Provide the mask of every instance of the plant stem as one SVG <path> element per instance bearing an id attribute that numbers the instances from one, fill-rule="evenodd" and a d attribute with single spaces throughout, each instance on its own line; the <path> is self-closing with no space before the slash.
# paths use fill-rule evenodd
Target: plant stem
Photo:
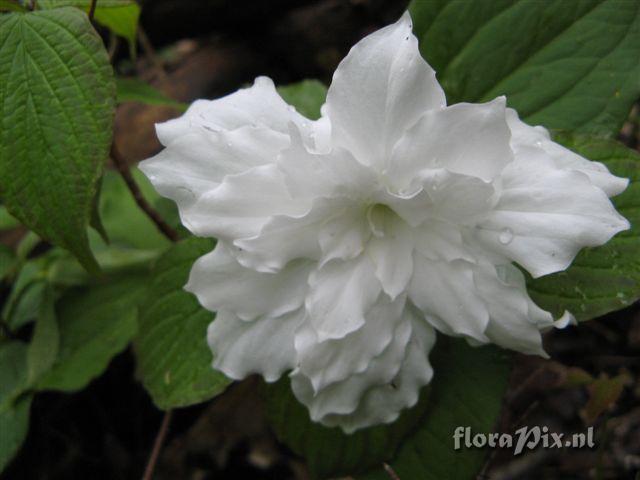
<path id="1" fill-rule="evenodd" d="M 92 21 L 94 16 L 97 3 L 97 0 L 92 0 L 90 6 L 90 8 L 88 14 L 88 19 Z"/>
<path id="2" fill-rule="evenodd" d="M 161 425 L 155 438 L 153 447 L 147 464 L 143 475 L 142 480 L 152 480 L 154 471 L 167 433 L 172 416 L 172 410 L 167 410 L 164 415 Z"/>
<path id="3" fill-rule="evenodd" d="M 147 201 L 144 197 L 131 173 L 128 165 L 114 142 L 111 149 L 111 157 L 115 166 L 123 178 L 127 186 L 140 209 L 146 213 L 148 217 L 152 220 L 160 232 L 164 234 L 167 238 L 173 242 L 178 241 L 179 237 L 177 233 L 172 227 L 168 225 L 160 215 Z"/>
<path id="4" fill-rule="evenodd" d="M 389 476 L 391 480 L 400 480 L 399 476 L 397 474 L 392 468 L 391 466 L 386 463 L 383 463 L 383 466 L 385 471 Z"/>

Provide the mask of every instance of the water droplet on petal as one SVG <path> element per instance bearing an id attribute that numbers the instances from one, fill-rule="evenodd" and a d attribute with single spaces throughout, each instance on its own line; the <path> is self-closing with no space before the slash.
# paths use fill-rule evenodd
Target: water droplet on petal
<path id="1" fill-rule="evenodd" d="M 498 238 L 500 242 L 501 243 L 505 245 L 509 244 L 512 241 L 513 237 L 513 233 L 509 228 L 505 228 L 505 229 L 501 231 Z"/>
<path id="2" fill-rule="evenodd" d="M 542 141 L 539 140 L 535 142 L 535 145 L 538 147 L 542 147 L 543 143 L 542 145 Z"/>

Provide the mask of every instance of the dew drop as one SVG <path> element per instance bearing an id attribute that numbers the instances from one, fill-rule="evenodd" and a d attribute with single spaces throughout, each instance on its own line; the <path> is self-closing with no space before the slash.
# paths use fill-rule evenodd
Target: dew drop
<path id="1" fill-rule="evenodd" d="M 535 145 L 538 147 L 542 147 L 542 141 L 539 140 L 535 142 Z"/>
<path id="2" fill-rule="evenodd" d="M 501 243 L 505 245 L 509 244 L 512 241 L 513 237 L 513 233 L 509 228 L 505 228 L 499 235 L 498 240 L 499 238 L 500 244 Z"/>

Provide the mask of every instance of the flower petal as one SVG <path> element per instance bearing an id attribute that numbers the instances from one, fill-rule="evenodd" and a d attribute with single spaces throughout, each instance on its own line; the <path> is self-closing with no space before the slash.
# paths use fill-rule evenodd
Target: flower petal
<path id="1" fill-rule="evenodd" d="M 535 354 L 547 357 L 542 346 L 541 329 L 553 326 L 553 318 L 551 314 L 541 309 L 535 305 L 527 293 L 524 276 L 517 268 L 509 264 L 496 266 L 485 261 L 474 267 L 474 279 L 478 290 L 485 300 L 490 314 L 490 321 L 485 333 L 491 342 L 502 347 L 529 354 Z"/>
<path id="2" fill-rule="evenodd" d="M 245 126 L 232 131 L 215 132 L 194 128 L 173 140 L 170 145 L 155 156 L 139 163 L 139 167 L 147 176 L 160 194 L 175 201 L 181 211 L 192 207 L 203 194 L 218 187 L 225 176 L 244 172 L 254 167 L 275 162 L 278 153 L 290 143 L 287 135 L 268 129 L 249 126 Z"/>
<path id="3" fill-rule="evenodd" d="M 317 334 L 319 342 L 341 338 L 364 325 L 366 312 L 373 306 L 381 291 L 381 286 L 374 273 L 374 267 L 367 255 L 363 254 L 356 258 L 348 261 L 333 260 L 311 274 L 309 280 L 311 287 L 305 303 L 311 323 Z"/>
<path id="4" fill-rule="evenodd" d="M 457 336 L 462 335 L 470 337 L 482 342 L 489 341 L 484 332 L 489 322 L 489 315 L 486 304 L 477 290 L 473 276 L 473 264 L 462 260 L 457 260 L 449 262 L 429 260 L 415 251 L 414 256 L 414 274 L 409 287 L 409 299 L 422 311 L 429 322 L 437 329 L 445 334 Z"/>
<path id="5" fill-rule="evenodd" d="M 451 172 L 477 177 L 485 181 L 491 181 L 514 157 L 509 145 L 510 131 L 505 118 L 505 97 L 499 97 L 492 101 L 482 104 L 459 103 L 440 110 L 433 110 L 425 113 L 412 128 L 408 130 L 395 147 L 391 159 L 390 173 L 394 183 L 398 188 L 406 187 L 421 170 L 443 168 Z"/>
<path id="6" fill-rule="evenodd" d="M 232 241 L 236 239 L 256 236 L 273 215 L 300 215 L 308 206 L 305 202 L 293 201 L 284 183 L 282 174 L 274 164 L 256 167 L 239 174 L 227 176 L 217 188 L 203 194 L 196 202 L 180 210 L 182 223 L 196 235 L 214 237 Z"/>
<path id="7" fill-rule="evenodd" d="M 199 258 L 193 266 L 185 289 L 195 294 L 201 304 L 210 311 L 229 310 L 243 320 L 250 320 L 263 315 L 276 317 L 301 307 L 308 289 L 307 281 L 311 267 L 308 263 L 302 262 L 292 263 L 277 274 L 256 272 L 240 265 L 230 252 L 229 248 L 220 241 L 212 252 Z"/>
<path id="8" fill-rule="evenodd" d="M 526 157 L 519 155 L 519 159 L 508 166 L 503 173 L 501 197 L 494 209 L 478 227 L 475 235 L 488 247 L 520 264 L 535 277 L 566 269 L 581 248 L 602 245 L 618 232 L 629 228 L 629 223 L 618 214 L 604 192 L 599 188 L 594 186 L 585 174 L 577 171 L 558 169 L 549 157 L 539 149 L 528 149 Z"/>
<path id="9" fill-rule="evenodd" d="M 289 122 L 293 122 L 300 126 L 305 131 L 311 127 L 312 122 L 299 114 L 280 97 L 271 79 L 259 76 L 251 87 L 239 90 L 227 96 L 213 100 L 199 100 L 193 103 L 181 117 L 156 125 L 156 132 L 161 143 L 166 146 L 186 134 L 202 128 L 215 132 L 235 129 L 246 126 L 261 126 L 287 135 Z"/>
<path id="10" fill-rule="evenodd" d="M 221 371 L 230 378 L 238 380 L 255 373 L 261 374 L 267 382 L 274 382 L 286 371 L 295 367 L 296 356 L 293 344 L 293 333 L 301 322 L 304 316 L 304 309 L 298 309 L 278 317 L 263 316 L 249 322 L 236 317 L 233 313 L 225 310 L 219 311 L 215 320 L 209 325 L 207 339 L 214 356 L 213 367 Z"/>
<path id="11" fill-rule="evenodd" d="M 295 370 L 292 375 L 292 387 L 297 398 L 309 407 L 313 419 L 331 427 L 338 426 L 349 434 L 359 429 L 382 423 L 389 423 L 397 419 L 402 409 L 411 407 L 417 402 L 420 389 L 432 379 L 433 371 L 427 357 L 436 340 L 435 331 L 411 308 L 405 308 L 401 330 L 397 331 L 393 340 L 381 355 L 372 360 L 368 368 L 360 374 L 354 375 L 342 382 L 333 384 L 314 396 L 307 379 Z"/>
<path id="12" fill-rule="evenodd" d="M 396 376 L 406 355 L 406 347 L 411 336 L 412 328 L 411 323 L 406 317 L 397 324 L 391 341 L 386 347 L 381 354 L 371 360 L 364 371 L 350 376 L 341 381 L 331 383 L 317 392 L 313 388 L 311 381 L 299 368 L 291 372 L 292 388 L 297 398 L 309 408 L 311 418 L 315 421 L 322 421 L 327 415 L 336 414 L 350 414 L 356 410 L 363 395 L 367 390 L 376 386 L 387 384 Z"/>
<path id="13" fill-rule="evenodd" d="M 366 314 L 366 321 L 362 327 L 348 334 L 344 338 L 319 342 L 318 337 L 313 327 L 307 323 L 300 326 L 295 336 L 295 346 L 298 356 L 298 370 L 309 379 L 316 393 L 331 384 L 345 379 L 366 370 L 373 358 L 377 357 L 385 350 L 392 340 L 400 322 L 404 321 L 403 316 L 405 308 L 405 297 L 399 297 L 392 301 L 385 296 L 380 296 L 378 300 Z"/>
<path id="14" fill-rule="evenodd" d="M 517 111 L 507 108 L 507 121 L 512 133 L 511 145 L 517 156 L 521 150 L 533 147 L 541 148 L 553 159 L 557 167 L 562 169 L 579 171 L 588 176 L 592 184 L 601 189 L 610 197 L 618 194 L 625 190 L 629 183 L 628 179 L 622 178 L 612 175 L 603 163 L 588 160 L 557 143 L 552 141 L 548 131 L 542 126 L 530 126 L 520 120 Z"/>
<path id="15" fill-rule="evenodd" d="M 407 12 L 399 21 L 368 36 L 356 44 L 335 71 L 327 96 L 326 112 L 331 121 L 332 135 L 335 146 L 346 147 L 360 162 L 381 167 L 399 138 L 426 110 L 444 107 L 445 96 L 435 77 L 435 72 L 422 58 L 418 49 L 418 42 L 412 32 L 411 20 Z"/>
<path id="16" fill-rule="evenodd" d="M 471 252 L 465 243 L 460 227 L 452 224 L 440 221 L 429 221 L 428 223 L 420 227 L 413 229 L 412 233 L 414 240 L 414 248 L 423 256 L 431 260 L 440 260 L 448 262 L 461 259 L 470 262 L 475 263 L 476 259 L 475 255 Z"/>
<path id="17" fill-rule="evenodd" d="M 408 225 L 389 209 L 386 207 L 374 227 L 376 233 L 369 241 L 366 248 L 375 266 L 375 274 L 380 282 L 385 293 L 393 299 L 405 291 L 413 272 L 413 242 L 412 233 Z"/>

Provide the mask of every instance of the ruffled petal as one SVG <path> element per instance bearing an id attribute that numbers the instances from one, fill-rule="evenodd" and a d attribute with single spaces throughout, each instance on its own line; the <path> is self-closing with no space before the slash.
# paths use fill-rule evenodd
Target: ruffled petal
<path id="1" fill-rule="evenodd" d="M 283 181 L 282 174 L 274 164 L 253 168 L 240 174 L 227 176 L 216 189 L 206 192 L 193 204 L 180 210 L 182 223 L 197 236 L 216 237 L 230 241 L 240 238 L 252 237 L 259 233 L 262 228 L 274 215 L 300 215 L 308 208 L 308 204 L 292 199 Z"/>
<path id="2" fill-rule="evenodd" d="M 205 129 L 212 132 L 231 130 L 247 126 L 263 127 L 288 135 L 289 123 L 293 122 L 306 132 L 312 128 L 312 122 L 301 115 L 280 97 L 271 79 L 259 76 L 251 87 L 239 90 L 231 94 L 215 100 L 196 100 L 181 117 L 156 125 L 156 133 L 161 143 L 165 146 L 169 146 L 177 139 L 197 129 Z"/>
<path id="3" fill-rule="evenodd" d="M 421 388 L 431 380 L 433 373 L 428 357 L 436 338 L 435 331 L 411 308 L 405 308 L 402 322 L 392 341 L 380 356 L 375 358 L 364 372 L 350 377 L 342 382 L 336 383 L 314 396 L 307 379 L 299 373 L 292 374 L 292 387 L 297 398 L 309 407 L 313 419 L 331 427 L 337 426 L 347 433 L 352 433 L 356 430 L 382 423 L 390 423 L 397 419 L 402 409 L 409 408 L 417 402 Z"/>
<path id="4" fill-rule="evenodd" d="M 584 173 L 572 170 L 558 169 L 549 157 L 539 149 L 529 149 L 526 156 L 520 154 L 518 160 L 509 165 L 503 173 L 501 196 L 493 211 L 478 226 L 476 236 L 490 248 L 523 266 L 535 277 L 566 269 L 581 248 L 602 245 L 617 233 L 629 228 L 629 222 L 618 214 L 605 193 L 599 188 L 594 186 Z"/>
<path id="5" fill-rule="evenodd" d="M 293 341 L 293 333 L 304 318 L 304 312 L 302 308 L 277 317 L 263 316 L 253 321 L 244 321 L 228 311 L 219 311 L 215 320 L 209 325 L 207 339 L 214 356 L 213 367 L 221 371 L 230 378 L 238 380 L 255 373 L 261 374 L 267 382 L 274 382 L 286 371 L 295 368 L 296 356 Z"/>
<path id="6" fill-rule="evenodd" d="M 316 332 L 319 342 L 334 339 L 339 339 L 363 326 L 365 322 L 365 315 L 377 300 L 381 290 L 380 282 L 376 279 L 373 264 L 367 255 L 363 254 L 356 258 L 346 261 L 335 260 L 328 263 L 310 275 L 310 290 L 305 303 L 311 324 Z"/>
<path id="7" fill-rule="evenodd" d="M 456 260 L 449 262 L 429 260 L 415 251 L 414 256 L 414 274 L 409 287 L 409 298 L 425 315 L 426 319 L 437 329 L 445 334 L 458 336 L 462 335 L 473 338 L 481 342 L 488 342 L 485 331 L 489 322 L 489 313 L 484 300 L 477 290 L 473 276 L 473 264 L 463 260 Z"/>
<path id="8" fill-rule="evenodd" d="M 405 196 L 392 193 L 387 190 L 379 194 L 379 202 L 388 205 L 409 224 L 414 227 L 435 221 L 443 221 L 458 225 L 474 225 L 490 211 L 495 202 L 495 190 L 494 185 L 472 176 L 450 172 L 444 169 L 423 170 L 415 179 L 415 192 Z"/>
<path id="9" fill-rule="evenodd" d="M 229 310 L 243 320 L 250 320 L 264 315 L 276 317 L 301 307 L 308 289 L 307 280 L 312 267 L 310 263 L 296 262 L 289 265 L 277 274 L 257 272 L 241 266 L 231 253 L 228 247 L 220 241 L 212 252 L 199 258 L 193 266 L 185 289 L 195 294 L 201 305 L 212 311 Z"/>
<path id="10" fill-rule="evenodd" d="M 378 300 L 366 314 L 366 321 L 362 327 L 348 334 L 344 338 L 319 342 L 318 337 L 313 327 L 307 323 L 300 326 L 295 336 L 295 346 L 298 357 L 298 370 L 309 379 L 316 393 L 333 383 L 342 381 L 351 376 L 362 372 L 367 369 L 372 359 L 380 355 L 392 341 L 399 323 L 404 321 L 405 297 L 399 297 L 392 301 L 385 296 L 380 296 Z"/>
<path id="11" fill-rule="evenodd" d="M 389 173 L 394 183 L 400 189 L 409 184 L 421 170 L 443 168 L 451 172 L 476 177 L 488 182 L 496 177 L 514 157 L 509 145 L 510 131 L 505 118 L 505 97 L 499 97 L 491 102 L 483 104 L 460 103 L 441 110 L 433 110 L 425 113 L 420 119 L 400 140 L 393 151 Z"/>
<path id="12" fill-rule="evenodd" d="M 427 110 L 444 107 L 445 96 L 435 77 L 435 72 L 422 58 L 418 49 L 418 42 L 413 34 L 410 16 L 407 12 L 399 21 L 368 36 L 356 44 L 335 71 L 327 96 L 326 113 L 330 119 L 334 145 L 341 146 L 352 152 L 360 162 L 382 168 L 393 146 L 403 133 L 408 128 Z"/>
<path id="13" fill-rule="evenodd" d="M 625 190 L 629 183 L 628 179 L 622 178 L 612 175 L 603 163 L 588 160 L 557 143 L 552 141 L 548 131 L 542 126 L 530 126 L 520 120 L 516 111 L 508 108 L 506 118 L 512 134 L 511 145 L 517 156 L 520 151 L 528 149 L 534 147 L 540 148 L 552 158 L 558 168 L 579 171 L 588 176 L 592 184 L 601 189 L 610 197 L 618 194 Z"/>
<path id="14" fill-rule="evenodd" d="M 322 422 L 326 416 L 336 414 L 343 415 L 353 413 L 357 408 L 364 393 L 371 388 L 390 383 L 400 370 L 412 331 L 411 322 L 405 320 L 398 323 L 394 332 L 392 341 L 387 346 L 380 355 L 372 359 L 366 369 L 359 373 L 352 375 L 341 381 L 331 383 L 317 392 L 314 389 L 310 379 L 298 368 L 291 373 L 292 388 L 297 398 L 308 407 L 312 420 Z"/>
<path id="15" fill-rule="evenodd" d="M 475 263 L 476 259 L 475 255 L 467 246 L 459 226 L 441 221 L 431 221 L 426 224 L 413 230 L 414 247 L 416 251 L 426 258 L 432 260 L 450 262 L 456 260 L 465 260 L 469 262 Z"/>
<path id="16" fill-rule="evenodd" d="M 547 357 L 542 345 L 541 330 L 553 326 L 553 315 L 541 309 L 532 301 L 527 292 L 524 276 L 515 266 L 507 264 L 496 266 L 488 262 L 484 261 L 474 267 L 474 278 L 477 289 L 486 301 L 490 316 L 490 321 L 485 333 L 491 342 L 502 347 L 529 354 L 535 354 Z"/>

